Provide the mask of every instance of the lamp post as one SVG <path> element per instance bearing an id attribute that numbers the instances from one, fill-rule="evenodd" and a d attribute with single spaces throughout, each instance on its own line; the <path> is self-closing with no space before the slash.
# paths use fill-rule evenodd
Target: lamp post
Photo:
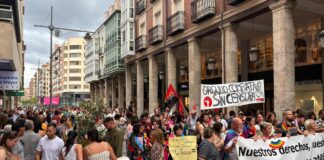
<path id="1" fill-rule="evenodd" d="M 185 76 L 187 73 L 187 67 L 185 65 L 181 65 L 180 68 L 180 74 L 181 76 Z"/>
<path id="2" fill-rule="evenodd" d="M 52 87 L 53 89 L 52 80 L 52 61 L 53 57 L 52 50 L 53 32 L 55 30 L 65 30 L 69 31 L 80 32 L 93 33 L 93 32 L 81 30 L 65 28 L 55 27 L 53 24 L 53 6 L 51 6 L 51 18 L 50 22 L 51 22 L 49 26 L 39 25 L 33 25 L 36 27 L 48 28 L 50 31 L 50 85 L 49 83 L 50 91 L 50 108 L 52 108 Z M 55 34 L 58 35 L 59 35 L 59 31 L 55 31 Z"/>
<path id="3" fill-rule="evenodd" d="M 324 30 L 322 30 L 319 35 L 319 45 L 321 54 L 322 66 L 322 96 L 324 101 Z"/>
<path id="4" fill-rule="evenodd" d="M 215 70 L 215 66 L 216 62 L 213 58 L 209 58 L 207 62 L 207 68 L 210 72 L 211 71 Z"/>
<path id="5" fill-rule="evenodd" d="M 255 62 L 258 61 L 258 49 L 255 47 L 251 47 L 249 51 L 249 55 L 250 59 L 251 62 Z"/>

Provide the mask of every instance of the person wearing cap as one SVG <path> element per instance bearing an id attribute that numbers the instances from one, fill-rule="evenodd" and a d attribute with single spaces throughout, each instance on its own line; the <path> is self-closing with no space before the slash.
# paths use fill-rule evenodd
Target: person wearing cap
<path id="1" fill-rule="evenodd" d="M 189 129 L 188 130 L 188 135 L 195 135 L 196 129 L 197 118 L 196 114 L 196 110 L 191 110 L 190 113 L 189 117 L 188 115 L 187 124 Z"/>

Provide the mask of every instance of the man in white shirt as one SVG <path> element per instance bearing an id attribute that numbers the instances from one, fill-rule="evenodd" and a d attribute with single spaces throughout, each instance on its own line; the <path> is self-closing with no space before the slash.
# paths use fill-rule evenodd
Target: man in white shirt
<path id="1" fill-rule="evenodd" d="M 62 139 L 61 139 L 55 135 L 56 131 L 56 124 L 52 123 L 48 124 L 46 132 L 47 136 L 41 138 L 36 149 L 36 160 L 56 160 L 60 159 L 61 156 L 60 156 L 62 148 L 64 147 L 64 143 Z"/>

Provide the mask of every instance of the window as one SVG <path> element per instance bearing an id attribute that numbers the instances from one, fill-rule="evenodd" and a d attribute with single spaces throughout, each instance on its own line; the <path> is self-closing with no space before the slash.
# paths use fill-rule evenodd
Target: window
<path id="1" fill-rule="evenodd" d="M 84 89 L 89 89 L 89 85 L 84 85 Z"/>
<path id="2" fill-rule="evenodd" d="M 125 31 L 122 31 L 122 42 L 125 42 L 126 37 L 126 33 L 125 32 L 127 31 L 123 30 Z"/>
<path id="3" fill-rule="evenodd" d="M 69 89 L 81 89 L 81 85 L 69 85 Z"/>
<path id="4" fill-rule="evenodd" d="M 155 25 L 160 25 L 161 24 L 160 19 L 161 21 L 161 11 L 157 11 L 159 12 L 155 13 Z"/>
<path id="5" fill-rule="evenodd" d="M 69 81 L 81 81 L 81 77 L 69 77 Z"/>
<path id="6" fill-rule="evenodd" d="M 67 65 L 67 61 L 64 61 L 64 65 Z"/>
<path id="7" fill-rule="evenodd" d="M 69 48 L 70 46 L 70 50 L 75 49 L 82 49 L 82 46 L 80 45 L 70 45 Z"/>
<path id="8" fill-rule="evenodd" d="M 141 30 L 140 34 L 144 34 L 145 32 L 145 23 L 143 22 L 140 26 L 140 32 Z"/>
<path id="9" fill-rule="evenodd" d="M 68 50 L 68 46 L 64 46 L 64 50 Z"/>
<path id="10" fill-rule="evenodd" d="M 81 53 L 70 53 L 70 57 L 72 58 L 73 57 L 81 57 Z"/>
<path id="11" fill-rule="evenodd" d="M 129 0 L 129 4 L 132 9 L 134 5 L 133 3 L 133 0 Z"/>
<path id="12" fill-rule="evenodd" d="M 134 38 L 134 32 L 133 23 L 130 23 L 130 34 L 129 32 L 130 36 L 130 40 L 133 40 Z"/>
<path id="13" fill-rule="evenodd" d="M 68 54 L 65 53 L 64 56 L 64 58 L 68 58 Z"/>
<path id="14" fill-rule="evenodd" d="M 135 9 L 131 8 L 129 10 L 129 16 L 130 18 L 134 18 L 134 10 Z"/>
<path id="15" fill-rule="evenodd" d="M 81 69 L 70 69 L 69 72 L 72 73 L 81 73 Z"/>
<path id="16" fill-rule="evenodd" d="M 67 89 L 67 85 L 64 85 L 64 89 Z"/>
<path id="17" fill-rule="evenodd" d="M 70 61 L 70 65 L 80 65 L 81 64 L 80 61 Z"/>

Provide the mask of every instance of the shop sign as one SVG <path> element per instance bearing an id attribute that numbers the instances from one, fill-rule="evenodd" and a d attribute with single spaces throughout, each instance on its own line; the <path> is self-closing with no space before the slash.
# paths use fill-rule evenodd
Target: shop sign
<path id="1" fill-rule="evenodd" d="M 24 96 L 24 91 L 7 91 L 6 94 L 6 96 Z"/>
<path id="2" fill-rule="evenodd" d="M 0 71 L 0 90 L 19 90 L 20 87 L 19 82 L 19 72 L 17 71 Z"/>
<path id="3" fill-rule="evenodd" d="M 264 103 L 265 101 L 264 82 L 263 80 L 257 80 L 255 81 L 250 81 L 235 83 L 222 84 L 212 85 L 201 85 L 201 110 L 210 109 L 215 109 L 227 107 L 246 105 L 250 104 L 259 103 Z"/>

